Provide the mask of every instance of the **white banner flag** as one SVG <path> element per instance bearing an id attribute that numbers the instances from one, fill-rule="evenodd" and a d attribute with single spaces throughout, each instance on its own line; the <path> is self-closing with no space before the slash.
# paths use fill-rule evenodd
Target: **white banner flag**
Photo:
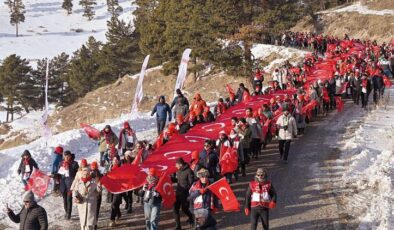
<path id="1" fill-rule="evenodd" d="M 145 73 L 148 63 L 150 56 L 151 55 L 147 55 L 144 60 L 141 70 L 137 85 L 136 89 L 135 94 L 134 100 L 132 106 L 131 113 L 136 113 L 138 110 L 138 105 L 141 101 L 143 97 L 143 81 Z"/>
<path id="2" fill-rule="evenodd" d="M 183 86 L 186 79 L 187 71 L 187 65 L 190 58 L 191 49 L 189 48 L 187 48 L 183 53 L 181 61 L 179 68 L 177 79 L 174 92 L 174 98 L 176 95 L 176 90 L 178 89 L 182 89 Z"/>
<path id="3" fill-rule="evenodd" d="M 50 128 L 49 128 L 47 123 L 48 121 L 49 110 L 48 99 L 48 87 L 49 69 L 49 59 L 47 59 L 45 82 L 45 106 L 44 113 L 41 118 L 41 122 L 43 131 L 43 135 L 47 140 L 52 134 Z"/>

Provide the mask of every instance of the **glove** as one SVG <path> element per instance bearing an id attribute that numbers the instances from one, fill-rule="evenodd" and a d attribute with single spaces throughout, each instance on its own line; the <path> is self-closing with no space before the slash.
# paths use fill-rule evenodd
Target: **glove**
<path id="1" fill-rule="evenodd" d="M 246 216 L 247 216 L 251 213 L 250 212 L 249 208 L 245 208 L 244 211 Z"/>
<path id="2" fill-rule="evenodd" d="M 268 206 L 269 209 L 272 209 L 276 207 L 276 203 L 273 201 L 271 201 Z"/>
<path id="3" fill-rule="evenodd" d="M 199 190 L 200 192 L 200 194 L 205 194 L 206 190 L 207 189 L 203 188 Z"/>

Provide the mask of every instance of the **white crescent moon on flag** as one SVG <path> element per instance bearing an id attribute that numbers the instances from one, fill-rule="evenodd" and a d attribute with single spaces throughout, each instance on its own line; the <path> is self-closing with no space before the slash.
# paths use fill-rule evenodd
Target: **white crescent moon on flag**
<path id="1" fill-rule="evenodd" d="M 189 150 L 177 150 L 179 151 L 174 151 L 168 152 L 164 154 L 165 157 L 170 160 L 172 159 L 176 159 L 176 157 L 175 156 L 171 157 L 169 157 L 167 156 L 174 155 L 179 155 L 178 157 L 186 156 L 187 155 L 191 154 L 191 151 Z M 182 153 L 184 154 L 181 154 Z"/>
<path id="2" fill-rule="evenodd" d="M 221 193 L 224 191 L 226 191 L 226 194 L 225 199 L 228 200 L 229 200 L 229 195 L 228 197 L 229 193 L 227 189 L 228 188 L 222 187 L 218 189 L 220 190 L 219 191 L 220 195 L 225 196 Z"/>
<path id="3" fill-rule="evenodd" d="M 225 124 L 223 122 L 219 122 L 217 123 L 209 124 L 201 127 L 201 129 L 205 130 L 209 132 L 211 132 L 214 130 L 212 129 L 206 129 L 209 127 L 216 126 L 220 125 L 220 129 L 225 127 Z"/>
<path id="4" fill-rule="evenodd" d="M 207 140 L 210 138 L 198 136 L 194 136 L 186 135 L 185 138 L 186 139 L 190 142 L 197 142 L 196 138 L 197 139 L 200 139 Z"/>
<path id="5" fill-rule="evenodd" d="M 168 193 L 166 190 L 167 187 L 171 187 L 171 184 L 167 182 L 167 184 L 166 182 L 163 186 L 163 192 L 167 195 L 171 195 L 171 194 L 170 190 Z"/>

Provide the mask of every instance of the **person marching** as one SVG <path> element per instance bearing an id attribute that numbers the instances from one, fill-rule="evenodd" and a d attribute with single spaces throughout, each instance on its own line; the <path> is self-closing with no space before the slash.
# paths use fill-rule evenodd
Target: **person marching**
<path id="1" fill-rule="evenodd" d="M 180 221 L 180 208 L 188 217 L 188 223 L 193 226 L 193 216 L 189 209 L 189 202 L 186 200 L 189 195 L 189 191 L 194 181 L 194 172 L 190 168 L 188 164 L 182 158 L 178 158 L 176 162 L 176 167 L 178 170 L 176 173 L 176 180 L 177 184 L 176 189 L 176 200 L 174 206 L 174 212 L 176 225 L 175 229 L 178 230 L 182 229 Z"/>
<path id="2" fill-rule="evenodd" d="M 72 207 L 72 194 L 71 187 L 74 180 L 78 171 L 79 167 L 78 162 L 74 161 L 72 155 L 70 151 L 65 151 L 64 154 L 64 160 L 60 163 L 60 167 L 57 173 L 61 175 L 60 186 L 60 191 L 63 197 L 64 207 L 65 213 L 65 217 L 68 221 L 69 220 L 71 219 Z"/>
<path id="3" fill-rule="evenodd" d="M 167 104 L 165 100 L 165 95 L 164 97 L 163 95 L 159 97 L 159 101 L 154 107 L 151 113 L 151 117 L 152 116 L 155 114 L 156 114 L 157 126 L 157 132 L 159 136 L 164 130 L 165 125 L 167 120 L 167 115 L 169 123 L 172 119 L 172 112 L 169 105 Z"/>
<path id="4" fill-rule="evenodd" d="M 23 201 L 24 205 L 21 211 L 16 215 L 6 204 L 6 210 L 7 214 L 11 221 L 15 223 L 20 223 L 19 230 L 48 230 L 48 220 L 46 210 L 36 203 L 34 195 L 32 191 L 27 191 L 24 195 Z"/>
<path id="5" fill-rule="evenodd" d="M 108 158 L 111 158 L 105 155 L 112 155 L 112 150 L 115 150 L 115 146 L 118 144 L 119 140 L 118 138 L 113 132 L 110 125 L 106 125 L 104 129 L 100 132 L 99 144 L 100 160 L 100 166 L 103 168 L 107 160 L 109 164 L 110 163 L 108 159 Z"/>
<path id="6" fill-rule="evenodd" d="M 251 230 L 256 230 L 258 223 L 259 219 L 261 219 L 264 230 L 269 230 L 269 209 L 276 208 L 277 195 L 275 190 L 272 184 L 267 178 L 268 176 L 266 170 L 258 168 L 255 176 L 255 180 L 250 182 L 246 193 L 245 202 L 245 206 L 244 211 L 246 216 L 250 215 L 251 223 Z"/>
<path id="7" fill-rule="evenodd" d="M 139 191 L 139 195 L 143 198 L 144 206 L 144 211 L 146 226 L 146 230 L 158 230 L 159 219 L 162 201 L 162 198 L 159 192 L 156 191 L 156 187 L 159 179 L 156 172 L 155 168 L 150 168 L 148 175 L 146 179 L 146 182 L 142 189 Z"/>
<path id="8" fill-rule="evenodd" d="M 35 160 L 32 157 L 29 151 L 27 150 L 25 150 L 22 155 L 21 158 L 22 158 L 19 166 L 17 171 L 20 176 L 21 174 L 21 180 L 25 187 L 27 185 L 31 175 L 33 171 L 33 169 L 39 169 L 37 164 Z"/>
<path id="9" fill-rule="evenodd" d="M 81 168 L 81 176 L 76 183 L 73 190 L 73 195 L 74 203 L 76 203 L 78 208 L 78 212 L 80 221 L 81 230 L 89 230 L 97 228 L 97 210 L 98 206 L 97 199 L 101 191 L 101 185 L 99 182 L 99 177 L 93 178 L 90 173 L 88 166 L 87 165 Z"/>
<path id="10" fill-rule="evenodd" d="M 214 180 L 209 181 L 209 172 L 206 168 L 201 168 L 197 173 L 197 177 L 200 179 L 194 183 L 190 189 L 189 194 L 188 200 L 191 202 L 191 208 L 190 208 L 193 212 L 199 209 L 204 209 L 208 210 L 209 213 L 215 212 L 218 206 L 217 201 L 218 203 L 217 199 L 212 192 L 208 189 L 207 188 L 213 181 Z"/>
<path id="11" fill-rule="evenodd" d="M 119 154 L 123 156 L 125 156 L 124 155 L 126 151 L 134 149 L 135 146 L 138 141 L 136 134 L 132 128 L 130 126 L 129 122 L 125 121 L 123 127 L 120 132 L 119 135 L 119 141 L 118 146 Z"/>
<path id="12" fill-rule="evenodd" d="M 296 122 L 293 116 L 289 113 L 288 108 L 284 107 L 283 109 L 283 113 L 278 119 L 276 123 L 278 127 L 279 131 L 278 138 L 279 136 L 279 150 L 281 159 L 283 159 L 284 163 L 287 163 L 287 160 L 290 148 L 290 144 L 292 139 L 297 136 L 297 127 Z"/>

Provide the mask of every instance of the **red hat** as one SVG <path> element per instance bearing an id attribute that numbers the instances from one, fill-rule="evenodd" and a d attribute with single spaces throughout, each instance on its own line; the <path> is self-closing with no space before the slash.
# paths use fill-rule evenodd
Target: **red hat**
<path id="1" fill-rule="evenodd" d="M 192 155 L 192 159 L 194 160 L 198 160 L 199 158 L 199 152 L 197 151 L 193 151 L 191 155 Z"/>
<path id="2" fill-rule="evenodd" d="M 82 159 L 81 162 L 81 167 L 86 167 L 88 164 L 86 159 Z"/>
<path id="3" fill-rule="evenodd" d="M 130 127 L 130 125 L 128 121 L 125 121 L 123 125 L 125 129 L 131 128 Z"/>
<path id="4" fill-rule="evenodd" d="M 94 162 L 92 162 L 90 166 L 92 170 L 94 170 L 98 169 L 98 164 L 95 160 Z"/>
<path id="5" fill-rule="evenodd" d="M 63 147 L 59 146 L 55 148 L 55 153 L 60 154 L 64 153 L 63 152 Z"/>
<path id="6" fill-rule="evenodd" d="M 154 168 L 149 168 L 148 175 L 155 176 L 156 176 L 156 169 Z"/>

